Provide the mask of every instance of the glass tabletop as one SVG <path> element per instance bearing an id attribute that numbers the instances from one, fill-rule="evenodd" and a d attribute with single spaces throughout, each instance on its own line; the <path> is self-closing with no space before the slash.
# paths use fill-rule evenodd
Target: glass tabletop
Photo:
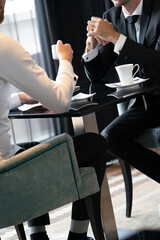
<path id="1" fill-rule="evenodd" d="M 106 86 L 104 82 L 90 83 L 92 82 L 87 81 L 83 82 L 83 81 L 79 84 L 80 88 L 80 89 L 74 93 L 74 95 L 80 93 L 90 94 L 95 93 L 97 93 L 87 99 L 82 100 L 78 101 L 72 103 L 71 106 L 70 110 L 68 112 L 60 113 L 61 114 L 54 113 L 40 106 L 33 108 L 27 111 L 23 111 L 23 112 L 17 109 L 14 110 L 10 112 L 9 117 L 10 118 L 48 118 L 53 117 L 51 118 L 62 117 L 74 117 L 83 116 L 93 112 L 96 112 L 112 104 L 117 104 L 136 97 L 142 95 L 150 93 L 155 91 L 156 90 L 160 89 L 160 84 L 159 86 L 151 87 L 147 87 L 137 86 L 134 88 L 128 88 L 130 89 L 125 88 L 125 91 L 116 91 L 116 88 L 111 88 Z"/>

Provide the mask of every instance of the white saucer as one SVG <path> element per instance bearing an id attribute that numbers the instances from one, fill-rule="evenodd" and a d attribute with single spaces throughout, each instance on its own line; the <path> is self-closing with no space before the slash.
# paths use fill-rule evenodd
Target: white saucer
<path id="1" fill-rule="evenodd" d="M 105 84 L 107 87 L 121 89 L 133 87 L 139 84 L 148 80 L 149 80 L 149 78 L 145 79 L 139 78 L 137 77 L 133 79 L 133 83 L 129 85 L 121 85 L 121 82 L 106 84 Z"/>
<path id="2" fill-rule="evenodd" d="M 73 96 L 71 100 L 73 101 L 71 102 L 75 101 L 78 101 L 87 99 L 91 97 L 97 93 L 87 94 L 81 92 L 77 94 L 78 95 Z"/>

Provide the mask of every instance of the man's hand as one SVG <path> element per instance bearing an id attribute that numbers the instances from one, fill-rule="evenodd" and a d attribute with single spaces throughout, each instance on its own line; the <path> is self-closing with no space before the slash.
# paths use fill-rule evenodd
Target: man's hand
<path id="1" fill-rule="evenodd" d="M 92 50 L 96 47 L 98 42 L 104 45 L 105 45 L 109 42 L 104 41 L 96 36 L 89 36 L 89 32 L 92 31 L 89 26 L 90 21 L 88 21 L 87 30 L 88 32 L 87 37 L 88 35 L 86 42 L 86 48 L 87 52 L 91 51 Z"/>
<path id="2" fill-rule="evenodd" d="M 18 95 L 22 105 L 25 104 L 34 104 L 39 103 L 37 101 L 25 93 L 23 92 L 19 93 L 18 94 Z"/>
<path id="3" fill-rule="evenodd" d="M 72 62 L 73 55 L 73 51 L 70 44 L 62 44 L 64 43 L 60 40 L 58 41 L 57 42 L 57 52 L 59 60 L 66 60 L 70 62 Z"/>
<path id="4" fill-rule="evenodd" d="M 87 37 L 86 44 L 86 51 L 89 52 L 94 49 L 97 45 L 98 42 L 96 38 L 92 36 L 88 36 L 90 37 Z"/>
<path id="5" fill-rule="evenodd" d="M 88 28 L 89 30 L 87 35 L 89 36 L 87 37 L 93 37 L 98 39 L 98 42 L 102 43 L 103 45 L 109 43 L 107 42 L 111 42 L 115 45 L 120 35 L 118 32 L 116 32 L 111 22 L 110 24 L 107 19 L 104 20 L 98 17 L 92 17 L 90 21 L 88 21 Z"/>

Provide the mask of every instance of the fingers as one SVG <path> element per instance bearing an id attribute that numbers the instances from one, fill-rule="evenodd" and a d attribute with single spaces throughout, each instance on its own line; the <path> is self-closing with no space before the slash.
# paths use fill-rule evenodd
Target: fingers
<path id="1" fill-rule="evenodd" d="M 88 23 L 87 28 L 88 33 L 90 31 L 95 31 L 96 28 L 98 28 L 98 26 L 103 24 L 104 22 L 109 23 L 107 19 L 102 19 L 98 17 L 92 17 L 90 18 L 92 19 L 87 22 Z"/>
<path id="2" fill-rule="evenodd" d="M 88 33 L 87 32 L 87 37 L 93 37 L 97 36 L 95 37 L 100 37 L 99 34 L 99 33 L 101 30 L 103 26 L 104 22 L 104 20 L 98 17 L 92 17 L 91 20 L 88 21 L 87 29 Z"/>
<path id="3" fill-rule="evenodd" d="M 98 17 L 91 17 L 91 20 L 88 21 L 87 31 L 94 30 L 95 26 L 96 28 L 97 26 L 105 21 L 105 22 L 109 22 L 107 21 L 109 20 L 105 19 L 104 20 Z"/>
<path id="4" fill-rule="evenodd" d="M 61 40 L 58 40 L 56 46 L 56 50 L 57 58 L 55 59 L 62 60 L 68 60 L 66 61 L 72 62 L 73 54 L 73 50 L 70 44 L 68 43 L 64 44 Z"/>
<path id="5" fill-rule="evenodd" d="M 109 23 L 107 19 L 102 19 L 98 17 L 94 17 L 94 16 L 90 18 L 92 19 L 88 21 L 87 32 L 88 30 L 87 37 L 92 37 L 93 39 L 93 37 L 101 44 L 105 45 L 107 44 L 109 39 L 110 39 L 110 34 L 112 34 L 111 29 L 112 31 L 111 27 L 112 27 L 110 23 Z"/>
<path id="6" fill-rule="evenodd" d="M 69 43 L 63 44 L 64 43 L 60 40 L 58 40 L 57 43 L 57 48 L 58 50 L 62 50 L 63 49 L 64 50 L 66 48 L 71 50 L 72 49 L 70 44 Z"/>
<path id="7" fill-rule="evenodd" d="M 95 37 L 98 43 L 104 45 L 104 46 L 108 44 L 108 42 L 104 40 L 100 39 L 102 38 L 96 37 Z"/>
<path id="8" fill-rule="evenodd" d="M 92 22 L 100 22 L 102 19 L 101 18 L 92 16 L 91 19 Z"/>
<path id="9" fill-rule="evenodd" d="M 58 40 L 57 43 L 57 45 L 62 45 L 64 43 L 60 40 Z"/>
<path id="10" fill-rule="evenodd" d="M 87 31 L 95 31 L 95 30 L 98 26 L 98 24 L 102 21 L 103 21 L 101 18 L 97 17 L 91 17 L 91 20 L 88 21 Z"/>
<path id="11" fill-rule="evenodd" d="M 64 43 L 60 40 L 58 40 L 57 43 L 58 47 L 66 46 L 67 47 L 71 48 L 71 45 L 69 43 L 63 44 Z"/>
<path id="12" fill-rule="evenodd" d="M 108 19 L 104 19 L 104 22 L 108 22 L 109 24 Z"/>

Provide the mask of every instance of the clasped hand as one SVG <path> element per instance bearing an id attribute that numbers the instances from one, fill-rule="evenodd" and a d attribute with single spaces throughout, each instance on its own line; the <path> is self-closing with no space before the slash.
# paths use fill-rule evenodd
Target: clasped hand
<path id="1" fill-rule="evenodd" d="M 94 46 L 97 41 L 98 42 L 104 45 L 105 45 L 109 42 L 116 43 L 119 37 L 119 33 L 115 31 L 114 27 L 113 27 L 112 23 L 111 23 L 106 19 L 104 19 L 104 20 L 98 17 L 92 17 L 91 20 L 88 21 L 87 30 L 88 31 L 87 36 L 92 42 L 92 43 Z M 95 41 L 96 39 L 96 42 Z"/>

